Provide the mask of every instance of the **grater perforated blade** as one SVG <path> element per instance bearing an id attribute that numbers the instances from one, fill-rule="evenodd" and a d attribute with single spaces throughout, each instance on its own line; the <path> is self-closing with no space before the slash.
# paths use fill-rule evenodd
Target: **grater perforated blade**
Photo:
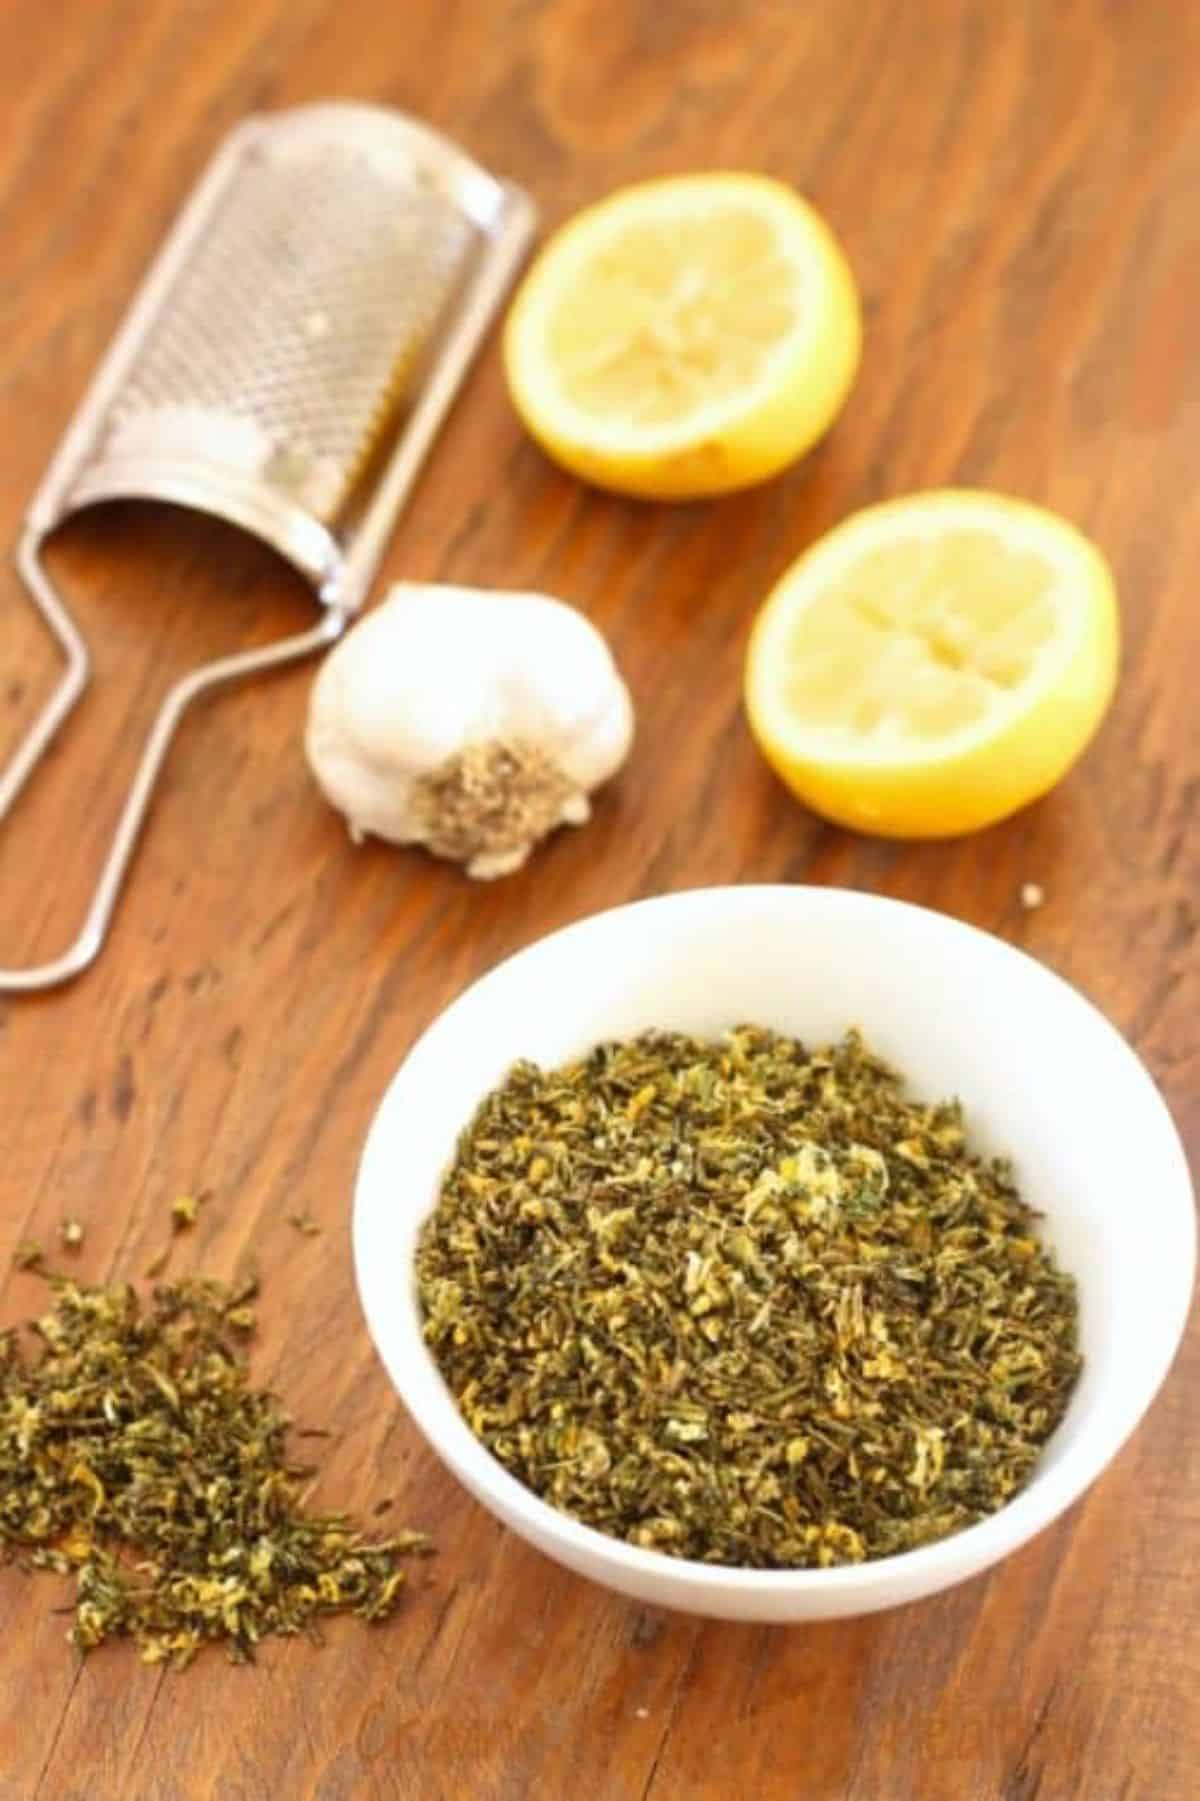
<path id="1" fill-rule="evenodd" d="M 0 993 L 48 988 L 81 972 L 99 951 L 179 717 L 197 695 L 328 646 L 362 602 L 419 467 L 534 233 L 534 206 L 522 191 L 491 176 L 446 139 L 398 112 L 356 103 L 326 103 L 246 121 L 218 149 L 148 274 L 31 504 L 16 558 L 28 592 L 66 655 L 66 673 L 0 778 L 2 820 L 87 683 L 87 647 L 40 560 L 44 538 L 74 512 L 98 501 L 138 498 L 169 502 L 220 517 L 269 543 L 307 579 L 322 610 L 315 625 L 295 637 L 196 669 L 170 690 L 151 731 L 81 933 L 64 956 L 33 969 L 0 971 Z"/>

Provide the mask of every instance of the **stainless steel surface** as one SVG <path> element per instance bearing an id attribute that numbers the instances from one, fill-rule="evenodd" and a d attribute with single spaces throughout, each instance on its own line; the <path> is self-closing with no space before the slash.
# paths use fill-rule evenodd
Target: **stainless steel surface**
<path id="1" fill-rule="evenodd" d="M 534 211 L 525 194 L 493 178 L 437 134 L 397 113 L 358 104 L 328 103 L 246 122 L 218 150 L 150 271 L 31 505 L 17 563 L 31 597 L 68 660 L 64 677 L 0 779 L 2 820 L 87 683 L 87 647 L 39 559 L 42 542 L 63 520 L 86 505 L 122 497 L 168 501 L 223 518 L 265 540 L 307 578 L 327 616 L 312 630 L 262 651 L 222 660 L 188 676 L 167 697 L 146 748 L 83 930 L 68 953 L 34 970 L 0 970 L 0 993 L 52 986 L 79 972 L 100 948 L 171 737 L 184 709 L 196 695 L 329 644 L 365 598 L 401 506 L 533 233 Z"/>

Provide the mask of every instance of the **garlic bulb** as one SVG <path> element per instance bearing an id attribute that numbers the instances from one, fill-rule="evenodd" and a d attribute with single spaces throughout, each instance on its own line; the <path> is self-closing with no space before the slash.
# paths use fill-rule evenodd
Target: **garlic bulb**
<path id="1" fill-rule="evenodd" d="M 306 737 L 307 758 L 325 797 L 345 814 L 354 840 L 371 834 L 399 844 L 423 844 L 435 854 L 464 862 L 473 877 L 492 878 L 520 868 L 537 842 L 560 824 L 583 824 L 591 815 L 587 795 L 621 767 L 632 741 L 634 710 L 603 637 L 579 612 L 545 595 L 401 583 L 330 652 L 313 686 Z"/>

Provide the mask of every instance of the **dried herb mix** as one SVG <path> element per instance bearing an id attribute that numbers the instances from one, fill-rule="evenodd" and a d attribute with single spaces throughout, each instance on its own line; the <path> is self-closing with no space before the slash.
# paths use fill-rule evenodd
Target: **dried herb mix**
<path id="1" fill-rule="evenodd" d="M 714 1043 L 663 1032 L 609 1045 L 556 1072 L 521 1063 L 485 1102 L 466 1134 L 418 1248 L 417 1276 L 426 1340 L 470 1428 L 514 1475 L 554 1506 L 630 1543 L 708 1562 L 762 1568 L 819 1567 L 901 1553 L 980 1521 L 1019 1492 L 1064 1411 L 1079 1371 L 1076 1288 L 1040 1244 L 1006 1162 L 984 1162 L 968 1150 L 959 1106 L 916 1102 L 856 1035 L 813 1055 L 791 1039 L 747 1026 Z"/>
<path id="2" fill-rule="evenodd" d="M 392 1612 L 404 1579 L 403 1559 L 426 1542 L 410 1531 L 369 1542 L 346 1515 L 309 1513 L 304 1502 L 311 1474 L 286 1454 L 288 1419 L 274 1395 L 252 1387 L 239 1340 L 254 1329 L 254 1280 L 234 1287 L 191 1278 L 160 1287 L 144 1307 L 129 1286 L 91 1287 L 50 1274 L 55 1306 L 35 1324 L 41 1354 L 28 1357 L 15 1330 L 0 1335 L 0 1547 L 8 1559 L 76 1576 L 73 1640 L 84 1651 L 115 1635 L 133 1637 L 144 1661 L 186 1663 L 205 1642 L 222 1641 L 234 1662 L 247 1660 L 262 1637 L 315 1630 L 320 1616 L 345 1611 L 373 1621 Z M 41 1270 L 39 1254 L 22 1259 Z"/>

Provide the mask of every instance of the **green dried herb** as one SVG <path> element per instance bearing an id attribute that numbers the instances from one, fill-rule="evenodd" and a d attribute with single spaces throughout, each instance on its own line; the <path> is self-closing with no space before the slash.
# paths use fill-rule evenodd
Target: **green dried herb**
<path id="1" fill-rule="evenodd" d="M 714 1044 L 663 1032 L 607 1046 L 556 1072 L 521 1063 L 479 1109 L 420 1241 L 416 1267 L 426 1340 L 472 1431 L 515 1476 L 556 1507 L 631 1543 L 709 1562 L 764 1568 L 824 1566 L 900 1553 L 966 1527 L 999 1509 L 1028 1481 L 1042 1446 L 1061 1418 L 1079 1372 L 1076 1288 L 1040 1244 L 1007 1164 L 971 1154 L 957 1104 L 920 1104 L 856 1036 L 811 1055 L 796 1041 L 748 1026 Z"/>
<path id="2" fill-rule="evenodd" d="M 208 1641 L 223 1641 L 233 1662 L 249 1660 L 260 1638 L 314 1629 L 319 1616 L 347 1611 L 370 1621 L 385 1618 L 397 1604 L 406 1555 L 427 1547 L 422 1535 L 405 1531 L 371 1542 L 346 1514 L 311 1514 L 303 1503 L 311 1471 L 288 1459 L 288 1418 L 273 1394 L 250 1387 L 247 1365 L 232 1335 L 252 1328 L 253 1277 L 234 1286 L 193 1278 L 159 1288 L 145 1307 L 129 1286 L 91 1287 L 51 1274 L 55 1305 L 34 1327 L 41 1340 L 40 1356 L 25 1357 L 16 1330 L 0 1335 L 0 1547 L 7 1558 L 76 1577 L 73 1641 L 85 1651 L 116 1635 L 133 1637 L 144 1661 L 184 1664 Z"/>
<path id="3" fill-rule="evenodd" d="M 321 1234 L 323 1228 L 309 1213 L 288 1215 L 288 1222 L 299 1232 L 304 1235 L 312 1236 Z"/>
<path id="4" fill-rule="evenodd" d="M 208 1197 L 204 1195 L 181 1195 L 171 1202 L 170 1215 L 172 1231 L 177 1232 L 191 1229 L 196 1223 L 199 1207 Z"/>

